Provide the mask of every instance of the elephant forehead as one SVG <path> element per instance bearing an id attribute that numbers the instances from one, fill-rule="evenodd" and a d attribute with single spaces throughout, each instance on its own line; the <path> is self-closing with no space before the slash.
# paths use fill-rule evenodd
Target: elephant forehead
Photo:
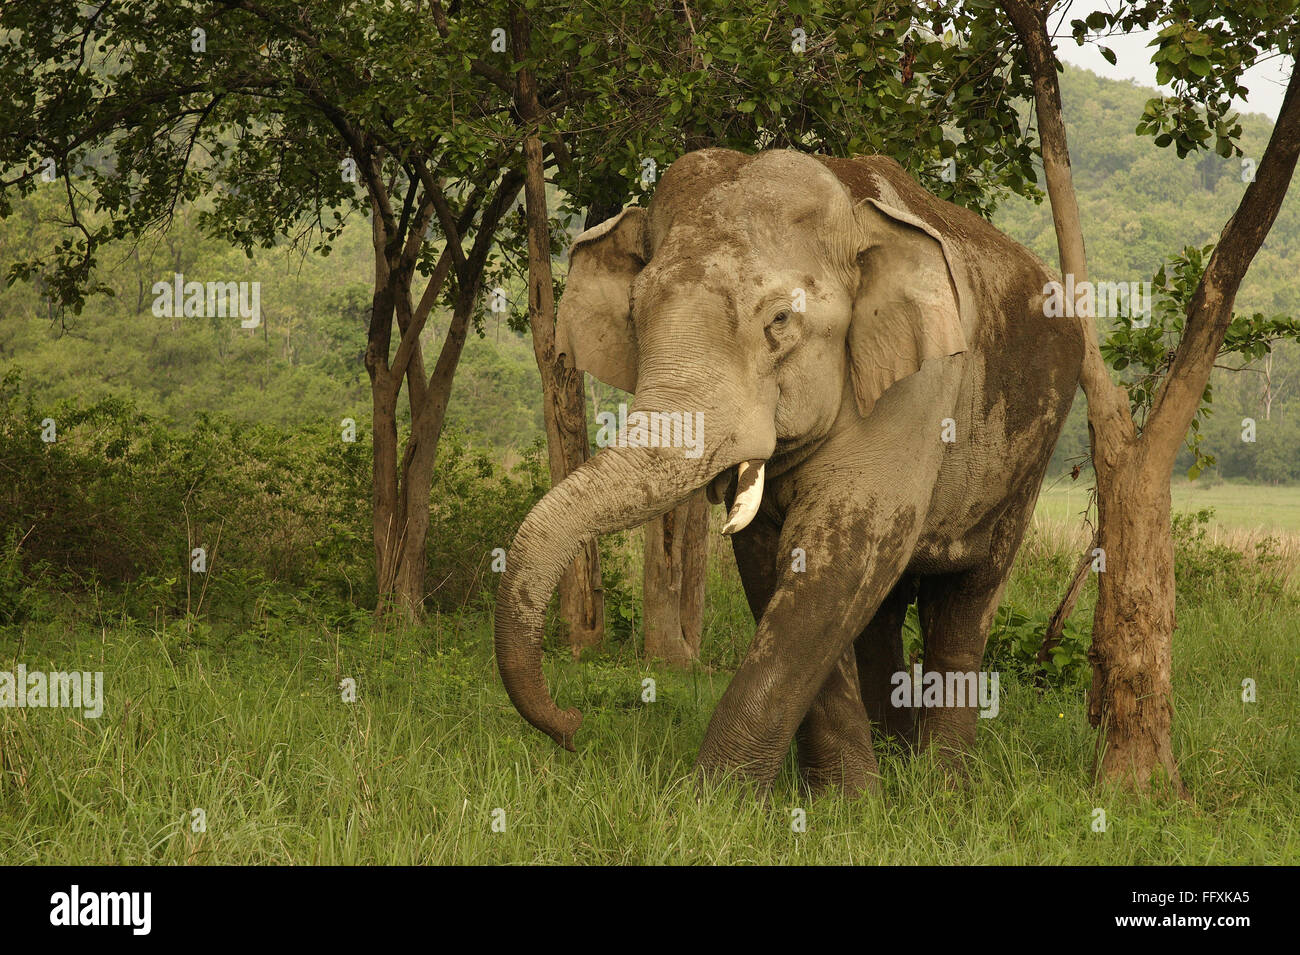
<path id="1" fill-rule="evenodd" d="M 655 258 L 664 261 L 666 266 L 688 272 L 693 269 L 729 271 L 737 276 L 757 270 L 767 271 L 784 266 L 796 265 L 801 268 L 825 262 L 828 249 L 824 210 L 811 206 L 764 207 L 760 204 L 752 204 L 734 212 L 702 209 L 678 219 L 659 246 Z"/>
<path id="2" fill-rule="evenodd" d="M 706 196 L 696 216 L 709 216 L 726 222 L 736 231 L 747 235 L 752 240 L 799 232 L 811 237 L 830 225 L 836 218 L 851 214 L 851 204 L 844 190 L 835 183 L 828 184 L 821 178 L 809 180 L 782 180 L 764 176 L 743 178 L 720 185 Z"/>
<path id="3" fill-rule="evenodd" d="M 642 273 L 634 287 L 634 309 L 643 314 L 665 309 L 686 309 L 693 313 L 722 313 L 733 327 L 747 315 L 759 311 L 776 295 L 794 295 L 798 289 L 809 295 L 822 287 L 826 272 L 817 259 L 791 249 L 781 255 L 760 249 L 743 240 L 706 244 L 693 249 L 678 249 L 656 258 Z"/>
<path id="4" fill-rule="evenodd" d="M 752 282 L 756 274 L 768 274 L 782 268 L 820 271 L 834 261 L 845 222 L 852 219 L 851 205 L 839 211 L 833 202 L 816 202 L 804 193 L 785 194 L 750 193 L 743 202 L 711 202 L 678 214 L 666 235 L 658 243 L 653 260 L 661 263 L 681 281 L 700 280 L 706 272 L 717 271 L 732 275 L 735 282 Z"/>
<path id="5" fill-rule="evenodd" d="M 679 297 L 701 292 L 715 293 L 741 305 L 758 290 L 764 279 L 796 264 L 779 249 L 771 249 L 743 232 L 732 232 L 724 236 L 713 234 L 682 237 L 681 241 L 667 243 L 640 276 L 636 293 L 638 303 L 664 297 Z"/>

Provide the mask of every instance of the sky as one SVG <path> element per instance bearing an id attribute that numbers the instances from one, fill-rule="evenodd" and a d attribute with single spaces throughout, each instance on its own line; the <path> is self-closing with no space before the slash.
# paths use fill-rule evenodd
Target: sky
<path id="1" fill-rule="evenodd" d="M 1156 30 L 1106 38 L 1104 42 L 1116 54 L 1117 63 L 1114 67 L 1102 57 L 1092 42 L 1080 48 L 1071 37 L 1070 20 L 1084 18 L 1094 10 L 1116 10 L 1116 0 L 1073 0 L 1059 8 L 1052 20 L 1059 58 L 1069 64 L 1084 67 L 1104 76 L 1117 79 L 1135 79 L 1144 86 L 1155 88 L 1155 68 L 1150 62 L 1150 50 L 1146 47 L 1154 37 Z M 1244 84 L 1249 90 L 1248 101 L 1234 104 L 1242 112 L 1263 113 L 1273 120 L 1277 118 L 1293 62 L 1289 57 L 1279 56 L 1257 66 L 1246 74 Z"/>

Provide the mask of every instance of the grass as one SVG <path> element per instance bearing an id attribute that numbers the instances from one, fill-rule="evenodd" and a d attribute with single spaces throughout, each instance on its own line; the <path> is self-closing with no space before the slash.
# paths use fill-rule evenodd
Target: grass
<path id="1" fill-rule="evenodd" d="M 927 757 L 882 754 L 882 798 L 811 797 L 800 788 L 790 759 L 766 803 L 735 787 L 700 793 L 691 774 L 692 761 L 713 709 L 752 630 L 729 560 L 718 560 L 711 585 L 706 664 L 684 674 L 665 671 L 637 660 L 632 639 L 616 640 L 605 654 L 575 664 L 562 653 L 548 654 L 547 674 L 563 705 L 578 705 L 586 715 L 576 755 L 561 751 L 516 716 L 494 671 L 489 617 L 481 613 L 439 618 L 416 630 L 333 632 L 302 611 L 282 612 L 266 601 L 250 627 L 237 631 L 194 620 L 155 625 L 101 620 L 83 605 L 70 603 L 44 622 L 7 631 L 0 668 L 103 670 L 107 708 L 98 721 L 60 709 L 0 709 L 0 862 L 53 864 L 264 863 L 913 863 L 1230 864 L 1300 862 L 1300 684 L 1295 597 L 1210 594 L 1181 606 L 1175 656 L 1175 747 L 1193 800 L 1141 799 L 1094 789 L 1089 780 L 1094 734 L 1087 724 L 1082 683 L 1060 686 L 1041 697 L 1016 673 L 1003 673 L 1001 714 L 982 723 L 969 786 L 953 789 Z M 1026 544 L 1006 600 L 1040 609 L 1050 605 L 1073 558 L 1037 531 Z M 344 703 L 338 686 L 345 677 L 357 680 L 357 702 Z M 1241 681 L 1256 680 L 1258 703 L 1241 702 Z M 642 703 L 642 680 L 656 680 L 656 702 Z M 791 829 L 794 809 L 806 812 L 806 832 Z M 1107 831 L 1092 831 L 1097 808 L 1106 810 Z M 207 831 L 197 831 L 195 809 L 203 810 Z"/>
<path id="2" fill-rule="evenodd" d="M 1220 545 L 1249 556 L 1266 554 L 1275 566 L 1274 573 L 1293 590 L 1300 590 L 1300 486 L 1272 486 L 1179 481 L 1171 489 L 1172 511 L 1176 519 L 1209 512 L 1205 523 L 1207 544 Z M 1039 498 L 1033 522 L 1034 530 L 1049 540 L 1048 547 L 1081 553 L 1090 540 L 1097 513 L 1090 500 L 1090 488 L 1065 477 L 1046 481 Z"/>
<path id="3" fill-rule="evenodd" d="M 1212 483 L 1203 480 L 1194 482 L 1177 480 L 1171 493 L 1174 512 L 1191 512 L 1206 508 L 1214 509 L 1213 523 L 1224 533 L 1267 532 L 1283 536 L 1300 536 L 1300 486 L 1266 486 L 1224 482 Z M 1074 483 L 1067 477 L 1047 480 L 1040 495 L 1037 511 L 1038 517 L 1061 521 L 1077 521 L 1089 504 L 1089 485 L 1083 478 Z"/>

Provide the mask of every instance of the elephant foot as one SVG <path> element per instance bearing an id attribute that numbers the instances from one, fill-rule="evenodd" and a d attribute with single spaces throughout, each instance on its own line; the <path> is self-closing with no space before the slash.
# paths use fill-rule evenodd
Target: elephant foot
<path id="1" fill-rule="evenodd" d="M 850 709 L 847 713 L 827 712 L 819 700 L 805 719 L 796 737 L 799 768 L 803 781 L 814 794 L 837 792 L 853 797 L 866 793 L 880 793 L 880 777 L 870 735 L 870 724 L 859 704 L 860 717 Z"/>
<path id="2" fill-rule="evenodd" d="M 802 780 L 813 795 L 818 796 L 830 793 L 838 793 L 851 799 L 867 793 L 878 795 L 880 791 L 880 776 L 874 761 L 868 763 L 856 754 L 846 754 L 838 764 L 806 765 L 801 754 L 800 771 Z"/>
<path id="3" fill-rule="evenodd" d="M 825 733 L 811 737 L 801 730 L 798 737 L 797 750 L 800 776 L 805 786 L 815 795 L 837 792 L 848 797 L 855 797 L 864 793 L 880 793 L 880 777 L 869 738 L 850 742 Z M 775 769 L 765 761 L 761 764 L 736 762 L 718 759 L 715 755 L 702 753 L 695 763 L 695 773 L 699 788 L 704 791 L 730 785 L 746 787 L 764 800 L 770 795 L 779 767 Z"/>
<path id="4" fill-rule="evenodd" d="M 854 797 L 865 792 L 879 793 L 880 778 L 871 737 L 871 723 L 861 702 L 851 651 L 819 694 L 800 726 L 796 736 L 799 766 L 804 781 L 814 793 L 835 790 Z"/>
<path id="5" fill-rule="evenodd" d="M 694 773 L 698 790 L 702 792 L 714 791 L 731 786 L 754 793 L 760 800 L 767 800 L 780 768 L 779 759 L 774 765 L 769 761 L 746 761 L 728 758 L 719 754 L 713 747 L 707 747 L 698 754 L 694 767 Z"/>
<path id="6" fill-rule="evenodd" d="M 964 787 L 970 780 L 970 764 L 974 753 L 977 713 L 973 710 L 927 710 L 922 713 L 917 730 L 917 750 L 931 753 L 953 787 Z"/>

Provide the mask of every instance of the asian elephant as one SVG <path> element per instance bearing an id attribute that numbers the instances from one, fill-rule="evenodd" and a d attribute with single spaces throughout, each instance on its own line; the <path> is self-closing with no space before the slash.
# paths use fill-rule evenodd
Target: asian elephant
<path id="1" fill-rule="evenodd" d="M 635 394 L 626 435 L 558 483 L 527 515 L 512 545 L 496 600 L 495 651 L 505 688 L 523 718 L 570 750 L 582 716 L 556 707 L 543 676 L 541 630 L 548 599 L 583 538 L 641 525 L 703 488 L 726 500 L 736 560 L 757 628 L 751 647 L 711 718 L 695 767 L 708 777 L 729 770 L 769 788 L 794 739 L 803 776 L 813 787 L 872 788 L 877 778 L 871 726 L 927 745 L 958 767 L 974 740 L 978 711 L 970 706 L 914 710 L 891 706 L 892 677 L 903 670 L 901 633 L 907 606 L 917 600 L 927 672 L 978 672 L 991 623 L 1079 377 L 1084 342 L 1077 323 L 1044 316 L 1045 287 L 1053 278 L 1038 259 L 975 214 L 928 194 L 894 160 L 878 157 L 835 159 L 776 149 L 751 156 L 720 148 L 684 154 L 667 169 L 648 208 L 630 207 L 575 239 L 559 317 L 556 348 L 579 368 Z M 692 413 L 703 428 L 693 449 L 661 438 Z M 639 411 L 673 428 L 635 427 Z"/>

